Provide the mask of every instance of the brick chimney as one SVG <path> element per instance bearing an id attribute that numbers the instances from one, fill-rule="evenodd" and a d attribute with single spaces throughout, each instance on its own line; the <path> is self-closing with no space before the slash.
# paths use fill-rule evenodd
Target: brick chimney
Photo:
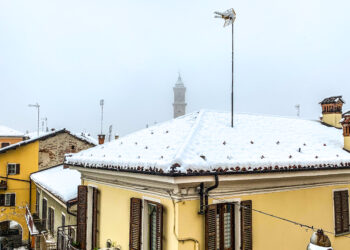
<path id="1" fill-rule="evenodd" d="M 103 134 L 99 134 L 98 137 L 98 141 L 99 145 L 104 144 L 105 140 L 105 135 Z"/>
<path id="2" fill-rule="evenodd" d="M 343 127 L 344 145 L 344 149 L 350 152 L 350 111 L 344 113 L 342 117 L 343 117 L 340 122 Z"/>
<path id="3" fill-rule="evenodd" d="M 331 97 L 325 98 L 324 100 L 320 102 L 322 109 L 322 113 L 321 122 L 327 125 L 332 126 L 338 128 L 342 128 L 342 124 L 341 126 L 340 121 L 342 118 L 342 107 L 345 102 L 344 101 L 341 96 L 333 96 Z"/>

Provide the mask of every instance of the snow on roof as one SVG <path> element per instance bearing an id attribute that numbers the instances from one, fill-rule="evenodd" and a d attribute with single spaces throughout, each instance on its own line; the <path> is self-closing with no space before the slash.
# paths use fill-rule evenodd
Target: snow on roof
<path id="1" fill-rule="evenodd" d="M 5 126 L 1 125 L 0 126 L 0 136 L 3 137 L 23 137 L 24 135 L 25 134 L 21 132 Z"/>
<path id="2" fill-rule="evenodd" d="M 55 167 L 40 171 L 35 173 L 31 175 L 31 179 L 37 184 L 44 188 L 58 198 L 64 202 L 77 198 L 77 189 L 81 182 L 81 176 L 79 171 L 70 169 L 68 168 L 64 168 L 63 165 L 60 165 Z"/>
<path id="3" fill-rule="evenodd" d="M 73 154 L 66 155 L 66 163 L 86 167 L 107 168 L 128 171 L 150 171 L 162 173 L 172 173 L 177 172 L 184 173 L 230 171 L 235 172 L 239 171 L 278 170 L 301 168 L 312 168 L 341 166 L 350 164 L 350 154 L 343 149 L 343 138 L 341 130 L 325 126 L 319 122 L 292 118 L 258 115 L 241 114 L 235 115 L 235 128 L 230 128 L 230 114 L 225 112 L 203 111 L 190 114 L 138 131 L 106 144 L 102 145 Z"/>
<path id="4" fill-rule="evenodd" d="M 49 137 L 54 136 L 58 134 L 66 132 L 75 137 L 88 143 L 95 145 L 97 145 L 97 143 L 95 143 L 93 138 L 89 136 L 84 136 L 86 135 L 72 133 L 64 128 L 62 129 L 56 130 L 48 132 L 39 132 L 39 136 L 38 137 L 37 132 L 34 132 L 28 133 L 24 136 L 29 138 L 29 139 L 16 143 L 10 145 L 6 147 L 1 148 L 0 150 L 0 154 L 5 152 L 11 149 L 15 149 L 16 148 L 33 142 L 39 140 L 43 140 Z"/>
<path id="5" fill-rule="evenodd" d="M 319 103 L 321 104 L 334 104 L 339 102 L 340 100 L 343 103 L 345 103 L 342 97 L 343 96 L 334 96 L 326 98 Z"/>
<path id="6" fill-rule="evenodd" d="M 96 138 L 92 137 L 89 133 L 82 132 L 80 133 L 75 133 L 74 135 L 83 140 L 85 140 L 89 142 L 91 144 L 98 145 L 98 142 Z"/>

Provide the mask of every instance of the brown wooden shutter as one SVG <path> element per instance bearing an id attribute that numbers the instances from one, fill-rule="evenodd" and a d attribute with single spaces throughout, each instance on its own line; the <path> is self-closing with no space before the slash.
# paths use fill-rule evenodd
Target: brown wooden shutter
<path id="1" fill-rule="evenodd" d="M 16 196 L 15 194 L 11 194 L 10 197 L 10 206 L 15 206 L 15 202 Z"/>
<path id="2" fill-rule="evenodd" d="M 87 198 L 88 190 L 87 186 L 82 185 L 78 185 L 78 194 L 77 215 L 77 240 L 80 245 L 80 249 L 85 250 L 86 248 L 86 230 L 87 224 L 86 226 L 87 212 Z"/>
<path id="3" fill-rule="evenodd" d="M 20 164 L 16 164 L 16 174 L 20 174 Z"/>
<path id="4" fill-rule="evenodd" d="M 205 218 L 205 249 L 208 250 L 217 250 L 216 248 L 217 234 L 216 230 L 217 228 L 217 219 L 216 221 L 217 215 L 217 205 L 213 204 L 208 206 Z"/>
<path id="5" fill-rule="evenodd" d="M 340 191 L 336 191 L 335 193 L 334 191 L 334 201 L 335 225 L 335 232 L 336 234 L 340 234 L 343 232 L 342 227 L 342 198 L 341 193 Z"/>
<path id="6" fill-rule="evenodd" d="M 141 248 L 141 238 L 142 212 L 142 200 L 137 198 L 131 198 L 130 205 L 130 222 L 129 243 L 129 249 L 132 250 L 140 250 Z"/>
<path id="7" fill-rule="evenodd" d="M 252 202 L 251 200 L 241 201 L 241 249 L 244 250 L 252 250 Z"/>
<path id="8" fill-rule="evenodd" d="M 156 249 L 158 250 L 162 250 L 163 248 L 162 240 L 163 232 L 163 208 L 161 204 L 157 204 L 156 219 L 156 230 L 157 238 L 156 243 L 157 241 Z"/>
<path id="9" fill-rule="evenodd" d="M 348 232 L 349 232 L 349 210 L 348 195 L 348 191 L 346 190 L 341 192 L 342 200 L 342 221 L 343 233 Z"/>
<path id="10" fill-rule="evenodd" d="M 5 194 L 0 194 L 0 206 L 4 206 L 5 204 Z"/>
<path id="11" fill-rule="evenodd" d="M 92 223 L 92 248 L 98 247 L 97 241 L 98 225 L 98 196 L 99 192 L 97 188 L 93 188 L 93 206 Z"/>

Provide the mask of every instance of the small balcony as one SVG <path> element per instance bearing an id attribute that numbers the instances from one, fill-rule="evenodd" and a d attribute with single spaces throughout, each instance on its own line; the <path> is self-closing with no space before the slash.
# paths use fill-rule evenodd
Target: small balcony
<path id="1" fill-rule="evenodd" d="M 3 180 L 1 180 L 0 183 L 0 190 L 7 190 L 7 181 Z"/>

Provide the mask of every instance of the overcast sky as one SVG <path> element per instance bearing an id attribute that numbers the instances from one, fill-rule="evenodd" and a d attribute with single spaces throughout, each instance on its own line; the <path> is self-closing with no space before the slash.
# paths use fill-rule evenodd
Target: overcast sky
<path id="1" fill-rule="evenodd" d="M 350 2 L 346 0 L 233 0 L 179 0 L 175 1 L 153 0 L 110 0 L 92 1 L 86 0 L 34 1 L 0 0 L 0 79 L 1 103 L 0 107 L 1 123 L 22 131 L 36 131 L 36 111 L 26 105 L 38 102 L 41 106 L 41 117 L 48 117 L 48 127 L 66 128 L 76 132 L 86 131 L 95 135 L 99 132 L 100 116 L 99 99 L 105 99 L 105 132 L 112 123 L 114 130 L 123 135 L 151 124 L 172 119 L 173 86 L 180 70 L 187 89 L 188 113 L 201 109 L 230 110 L 231 38 L 230 28 L 224 28 L 221 20 L 213 18 L 213 11 L 234 8 L 237 14 L 235 25 L 235 95 L 236 111 L 242 113 L 261 113 L 288 116 L 296 116 L 295 104 L 301 104 L 301 114 L 303 118 L 318 119 L 320 112 L 319 101 L 326 96 L 341 95 L 350 103 L 350 14 Z M 346 104 L 344 109 L 350 109 L 350 105 Z"/>

